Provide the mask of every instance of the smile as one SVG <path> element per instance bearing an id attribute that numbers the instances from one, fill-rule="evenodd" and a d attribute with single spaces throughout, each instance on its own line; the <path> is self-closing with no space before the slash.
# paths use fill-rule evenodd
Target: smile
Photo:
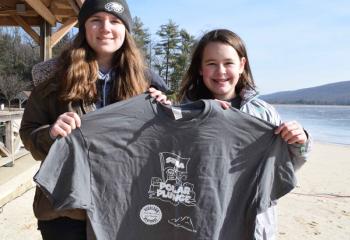
<path id="1" fill-rule="evenodd" d="M 230 80 L 228 79 L 213 79 L 213 81 L 217 82 L 221 83 L 219 82 L 225 82 Z"/>
<path id="2" fill-rule="evenodd" d="M 102 41 L 107 40 L 114 40 L 114 38 L 97 38 L 97 39 Z"/>

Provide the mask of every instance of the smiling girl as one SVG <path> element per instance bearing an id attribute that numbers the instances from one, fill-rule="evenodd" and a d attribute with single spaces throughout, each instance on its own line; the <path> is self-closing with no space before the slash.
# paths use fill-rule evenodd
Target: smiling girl
<path id="1" fill-rule="evenodd" d="M 219 101 L 224 109 L 231 107 L 236 108 L 251 115 L 267 121 L 277 126 L 275 132 L 280 135 L 289 145 L 289 152 L 293 160 L 294 168 L 298 169 L 305 163 L 307 156 L 311 149 L 310 138 L 298 122 L 293 121 L 282 123 L 280 119 L 279 115 L 273 107 L 259 98 L 250 68 L 247 52 L 244 44 L 240 37 L 232 31 L 224 29 L 218 29 L 209 32 L 200 39 L 195 48 L 192 57 L 190 65 L 182 81 L 178 99 L 181 103 L 203 99 L 215 99 Z M 256 220 L 255 239 L 262 240 L 274 240 L 276 237 L 276 209 L 274 204 L 265 212 L 259 213 Z"/>
<path id="2" fill-rule="evenodd" d="M 74 129 L 80 127 L 81 123 L 80 117 L 85 114 L 108 105 L 112 103 L 130 98 L 146 91 L 150 84 L 154 85 L 160 79 L 144 67 L 144 61 L 130 33 L 132 21 L 127 3 L 123 0 L 85 0 L 78 15 L 79 31 L 71 46 L 64 51 L 54 63 L 53 71 L 48 74 L 46 80 L 34 88 L 26 105 L 20 130 L 20 135 L 26 149 L 28 149 L 36 160 L 43 161 L 56 138 L 67 136 Z M 41 189 L 37 188 L 33 206 L 35 215 L 38 219 L 38 226 L 44 240 L 61 239 L 67 240 L 86 239 L 86 210 L 78 209 L 59 211 L 55 211 Z M 48 61 L 39 66 L 45 68 Z M 36 75 L 33 68 L 34 79 Z"/>

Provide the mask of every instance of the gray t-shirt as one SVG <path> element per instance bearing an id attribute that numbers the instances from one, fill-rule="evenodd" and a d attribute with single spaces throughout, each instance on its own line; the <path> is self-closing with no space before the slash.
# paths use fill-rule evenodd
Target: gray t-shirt
<path id="1" fill-rule="evenodd" d="M 127 240 L 150 239 L 154 240 L 175 239 L 179 240 L 196 239 L 206 240 L 227 239 L 253 239 L 256 215 L 270 206 L 271 202 L 288 193 L 295 186 L 295 178 L 292 163 L 288 153 L 287 145 L 279 136 L 274 134 L 273 125 L 232 108 L 224 111 L 217 102 L 210 100 L 203 100 L 180 106 L 164 106 L 155 102 L 146 95 L 141 95 L 131 99 L 111 105 L 84 116 L 81 128 L 74 131 L 67 137 L 59 139 L 54 143 L 35 180 L 51 200 L 55 209 L 59 210 L 64 209 L 79 208 L 87 210 L 89 239 L 118 239 Z"/>

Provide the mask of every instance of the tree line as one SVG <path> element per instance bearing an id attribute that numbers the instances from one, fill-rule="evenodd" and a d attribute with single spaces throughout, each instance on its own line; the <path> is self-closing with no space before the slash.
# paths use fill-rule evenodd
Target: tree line
<path id="1" fill-rule="evenodd" d="M 147 66 L 155 71 L 161 76 L 172 91 L 177 91 L 183 74 L 189 63 L 192 48 L 195 43 L 195 37 L 171 20 L 167 23 L 160 26 L 154 37 L 150 32 L 148 28 L 146 28 L 139 17 L 134 17 L 133 22 L 132 34 L 137 45 L 141 50 L 144 56 Z M 33 66 L 40 61 L 40 47 L 27 35 L 19 27 L 0 27 L 0 50 L 2 54 L 0 56 L 0 87 L 2 98 L 7 100 L 9 105 L 13 99 L 17 97 L 18 93 L 24 90 L 30 90 L 32 81 L 31 70 Z M 73 30 L 68 34 L 53 48 L 53 57 L 57 57 L 65 46 L 73 40 L 75 34 Z"/>
<path id="2" fill-rule="evenodd" d="M 178 90 L 180 82 L 184 72 L 188 65 L 190 60 L 191 50 L 195 43 L 195 37 L 184 29 L 180 29 L 178 25 L 171 20 L 166 24 L 161 25 L 159 29 L 156 33 L 157 40 L 153 41 L 148 29 L 145 27 L 140 18 L 136 17 L 133 20 L 132 34 L 135 40 L 137 45 L 143 51 L 148 67 L 153 69 L 163 78 L 170 89 L 174 91 Z"/>
<path id="3" fill-rule="evenodd" d="M 18 99 L 20 104 L 23 100 L 22 91 L 27 90 L 31 90 L 32 82 L 31 70 L 34 65 L 40 61 L 40 46 L 33 41 L 30 37 L 23 33 L 19 27 L 1 27 L 0 30 L 0 89 L 0 100 L 1 104 L 5 99 L 9 108 L 13 99 Z M 65 44 L 71 40 L 71 36 L 67 35 L 53 48 L 53 56 L 57 56 L 60 52 Z"/>

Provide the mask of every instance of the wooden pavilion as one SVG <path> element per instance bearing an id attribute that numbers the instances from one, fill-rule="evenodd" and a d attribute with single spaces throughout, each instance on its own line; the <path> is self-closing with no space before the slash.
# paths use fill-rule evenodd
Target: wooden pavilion
<path id="1" fill-rule="evenodd" d="M 41 50 L 40 53 L 43 61 L 52 57 L 52 49 L 73 27 L 77 25 L 77 16 L 80 8 L 84 0 L 0 0 L 0 26 L 20 26 L 35 42 L 39 44 Z M 58 27 L 56 31 L 52 31 L 54 27 Z M 35 30 L 34 27 L 41 30 Z"/>
<path id="2" fill-rule="evenodd" d="M 84 0 L 0 0 L 0 27 L 12 26 L 21 27 L 40 47 L 40 53 L 42 60 L 46 60 L 52 58 L 52 48 L 78 23 L 77 16 L 80 8 Z M 0 125 L 5 126 L 5 140 L 0 138 L 0 167 L 4 165 L 11 166 L 14 164 L 14 160 L 21 156 L 23 153 L 16 150 L 20 140 L 18 133 L 18 121 L 22 116 L 22 112 L 6 111 L 0 109 Z"/>

